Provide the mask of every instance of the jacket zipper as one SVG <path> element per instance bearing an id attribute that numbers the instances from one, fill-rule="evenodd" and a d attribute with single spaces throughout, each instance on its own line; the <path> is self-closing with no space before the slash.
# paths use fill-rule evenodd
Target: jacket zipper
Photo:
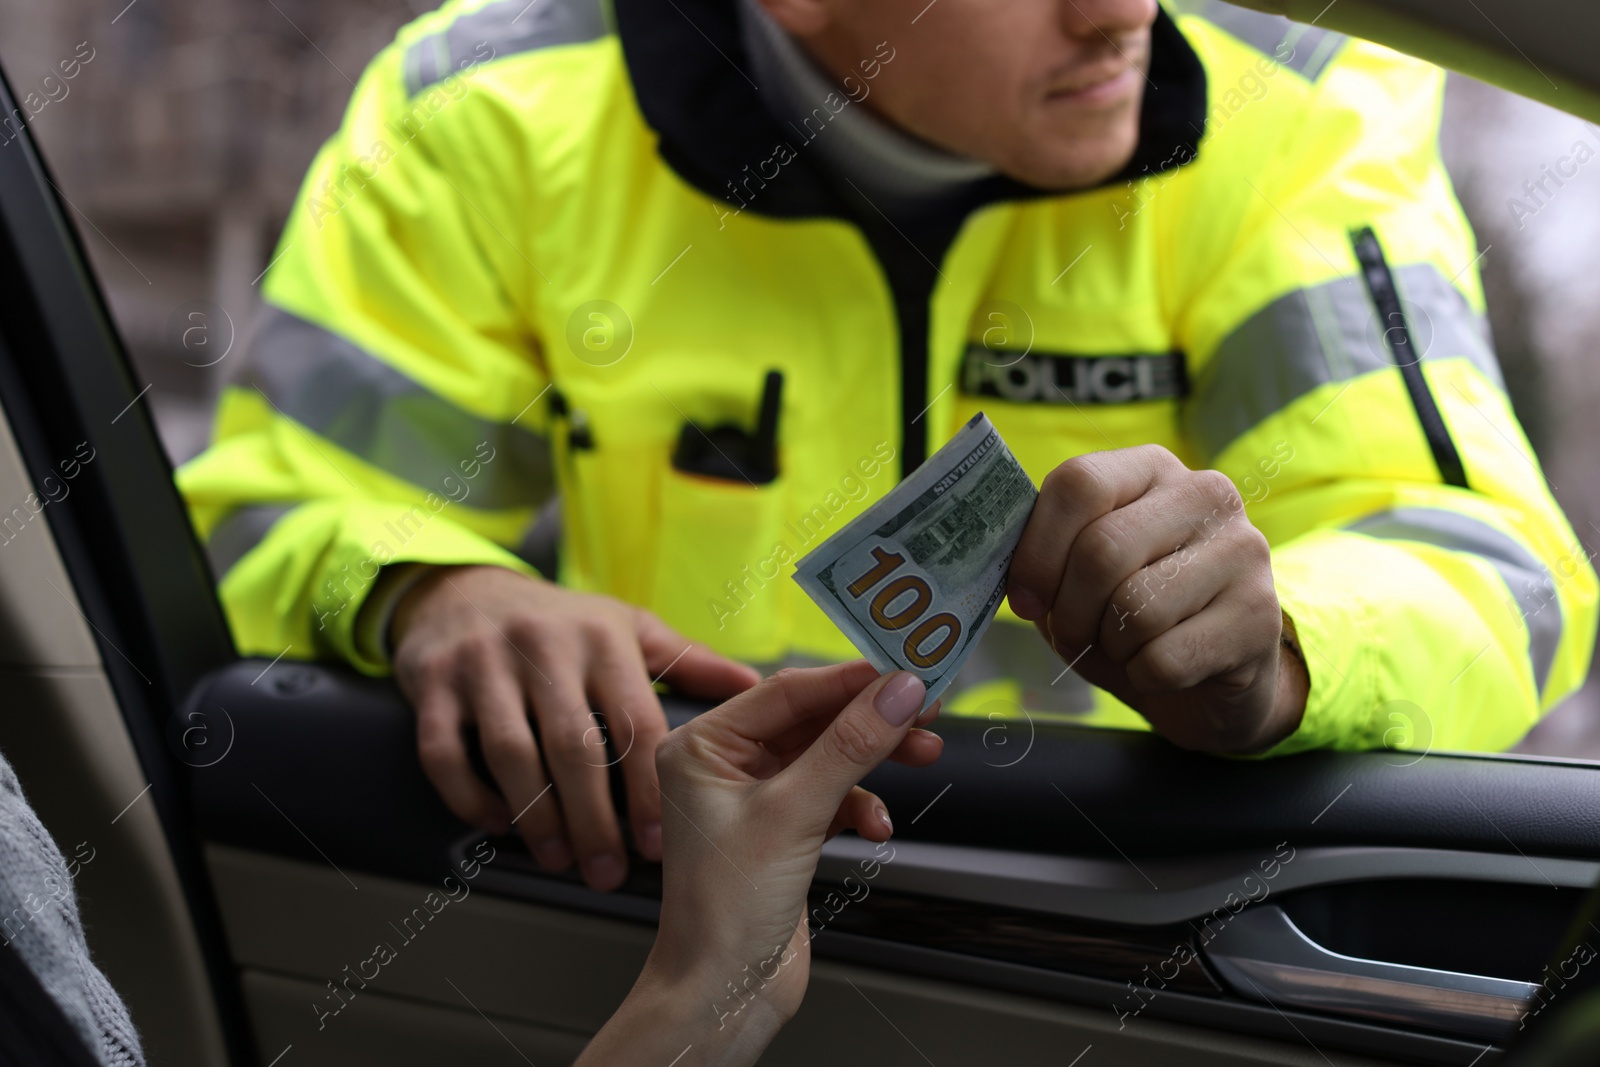
<path id="1" fill-rule="evenodd" d="M 899 336 L 900 399 L 900 475 L 902 480 L 924 462 L 928 454 L 927 424 L 922 421 L 929 406 L 929 348 L 932 293 L 942 277 L 939 267 L 965 220 L 966 211 L 952 212 L 920 225 L 890 223 L 870 205 L 859 206 L 856 220 L 889 284 Z"/>
<path id="2" fill-rule="evenodd" d="M 1382 336 L 1393 354 L 1432 455 L 1444 484 L 1470 489 L 1461 458 L 1424 374 L 1420 361 L 1425 354 L 1416 351 L 1394 279 L 1374 230 L 1369 226 L 1353 232 L 1351 238 L 1356 257 L 1362 269 L 1362 277 L 1377 312 Z"/>

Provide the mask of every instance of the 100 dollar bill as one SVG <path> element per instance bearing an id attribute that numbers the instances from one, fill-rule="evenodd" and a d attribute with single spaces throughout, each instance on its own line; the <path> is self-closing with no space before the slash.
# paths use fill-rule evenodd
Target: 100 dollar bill
<path id="1" fill-rule="evenodd" d="M 985 415 L 978 413 L 952 439 L 893 490 L 799 561 L 794 577 L 878 671 L 905 670 L 918 674 L 926 685 L 929 704 L 950 684 L 991 622 L 1003 596 L 1010 562 L 1038 493 Z"/>

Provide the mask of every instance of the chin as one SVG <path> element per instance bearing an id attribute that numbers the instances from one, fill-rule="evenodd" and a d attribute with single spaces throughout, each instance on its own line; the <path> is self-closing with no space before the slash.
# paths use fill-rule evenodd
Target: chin
<path id="1" fill-rule="evenodd" d="M 998 167 L 1011 177 L 1035 187 L 1063 191 L 1092 187 L 1105 181 L 1123 169 L 1131 159 L 1137 146 L 1137 104 L 1101 121 L 1054 122 L 1021 138 L 1011 159 Z"/>

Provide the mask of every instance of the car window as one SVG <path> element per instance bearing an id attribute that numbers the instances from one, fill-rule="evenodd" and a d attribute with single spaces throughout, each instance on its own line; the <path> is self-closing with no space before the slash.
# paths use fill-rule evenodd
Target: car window
<path id="1" fill-rule="evenodd" d="M 260 284 L 307 167 L 318 148 L 336 129 L 357 77 L 371 59 L 418 10 L 398 0 L 383 0 L 354 9 L 309 5 L 242 10 L 230 5 L 132 3 L 112 14 L 83 0 L 17 0 L 0 11 L 0 54 L 23 109 L 0 124 L 0 138 L 11 140 L 19 123 L 30 127 L 74 216 L 143 383 L 170 459 L 179 465 L 205 448 L 218 391 L 237 376 L 252 333 L 263 326 Z M 1589 560 L 1600 548 L 1600 485 L 1589 459 L 1600 450 L 1600 422 L 1591 415 L 1600 394 L 1590 367 L 1592 339 L 1600 329 L 1600 304 L 1585 298 L 1600 265 L 1600 133 L 1584 121 L 1454 74 L 1448 79 L 1441 144 L 1445 161 L 1477 238 L 1477 255 L 1458 267 L 1482 275 L 1492 333 L 1510 399 L 1550 486 L 1577 536 L 1568 553 Z M 1515 749 L 1523 754 L 1600 760 L 1600 691 L 1591 681 L 1544 717 Z M 1406 747 L 1427 747 L 1427 729 L 1411 723 L 1403 732 Z M 1560 609 L 1523 596 L 1522 614 Z"/>

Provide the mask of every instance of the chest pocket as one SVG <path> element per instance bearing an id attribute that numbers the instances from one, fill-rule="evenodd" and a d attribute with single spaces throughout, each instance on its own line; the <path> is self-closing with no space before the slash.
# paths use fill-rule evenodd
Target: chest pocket
<path id="1" fill-rule="evenodd" d="M 784 378 L 779 370 L 767 372 L 753 433 L 731 423 L 711 428 L 692 421 L 684 423 L 661 483 L 656 562 L 649 607 L 692 639 L 703 641 L 736 658 L 754 661 L 777 659 L 786 649 L 789 588 L 781 578 L 795 557 L 780 537 L 790 488 L 778 456 L 778 425 Z"/>

